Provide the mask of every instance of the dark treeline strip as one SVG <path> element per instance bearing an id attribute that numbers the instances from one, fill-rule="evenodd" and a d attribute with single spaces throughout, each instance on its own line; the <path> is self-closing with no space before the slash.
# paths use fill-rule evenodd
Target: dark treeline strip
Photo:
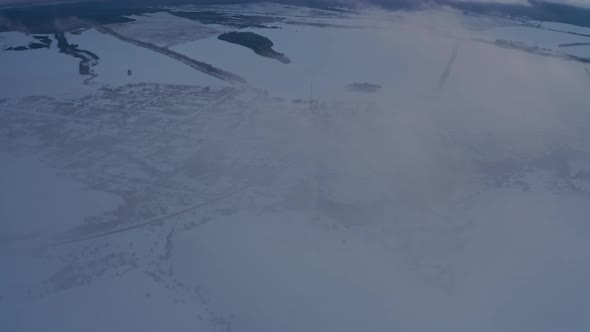
<path id="1" fill-rule="evenodd" d="M 11 7 L 0 9 L 0 31 L 18 30 L 34 33 L 51 33 L 71 31 L 95 25 L 126 22 L 130 20 L 126 16 L 167 10 L 162 7 L 183 4 L 212 5 L 261 2 L 256 0 L 106 0 L 104 1 L 88 1 L 47 5 Z M 307 0 L 274 0 L 278 3 L 342 11 L 346 8 L 352 9 L 364 6 L 376 6 L 390 10 L 416 10 L 427 7 L 441 5 L 447 5 L 467 12 L 508 17 L 529 18 L 535 20 L 565 23 L 579 26 L 590 27 L 590 9 L 582 8 L 563 4 L 549 3 L 537 0 L 529 0 L 531 6 L 521 5 L 465 2 L 454 0 Z"/>

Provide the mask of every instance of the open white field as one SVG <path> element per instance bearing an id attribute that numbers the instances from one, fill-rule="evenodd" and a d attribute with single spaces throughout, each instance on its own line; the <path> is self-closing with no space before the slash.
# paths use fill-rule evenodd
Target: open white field
<path id="1" fill-rule="evenodd" d="M 130 16 L 134 21 L 128 23 L 110 24 L 106 26 L 125 36 L 151 43 L 163 47 L 169 47 L 187 42 L 210 37 L 218 34 L 218 31 L 205 25 L 186 19 L 170 15 L 161 11 L 160 13 L 147 14 L 144 16 Z"/>

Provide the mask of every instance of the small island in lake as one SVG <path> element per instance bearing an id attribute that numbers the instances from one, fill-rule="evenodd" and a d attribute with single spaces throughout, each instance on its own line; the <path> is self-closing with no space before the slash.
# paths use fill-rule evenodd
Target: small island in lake
<path id="1" fill-rule="evenodd" d="M 374 93 L 379 91 L 382 87 L 382 86 L 375 84 L 369 83 L 365 83 L 355 82 L 346 86 L 346 90 L 352 92 Z"/>

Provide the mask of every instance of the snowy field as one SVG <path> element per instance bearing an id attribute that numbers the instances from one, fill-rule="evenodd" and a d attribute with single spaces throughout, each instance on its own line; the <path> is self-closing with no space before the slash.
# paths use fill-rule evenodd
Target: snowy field
<path id="1" fill-rule="evenodd" d="M 171 15 L 167 13 L 160 12 L 160 13 L 147 14 L 143 16 L 130 16 L 134 21 L 128 23 L 110 24 L 108 27 L 123 35 L 135 38 L 144 41 L 150 42 L 159 46 L 167 47 L 213 36 L 219 34 L 216 30 L 205 25 L 196 22 Z"/>
<path id="2" fill-rule="evenodd" d="M 48 49 L 0 52 L 1 78 L 13 82 L 0 91 L 0 283 L 0 331 L 170 331 L 269 332 L 324 331 L 519 332 L 586 331 L 590 294 L 589 215 L 590 175 L 590 64 L 495 45 L 499 38 L 564 52 L 579 48 L 558 46 L 585 39 L 504 19 L 466 16 L 448 9 L 417 12 L 338 12 L 265 4 L 235 6 L 210 6 L 205 9 L 220 13 L 282 17 L 269 28 L 241 28 L 271 39 L 274 49 L 292 59 L 290 65 L 257 55 L 251 49 L 217 39 L 218 33 L 237 30 L 229 25 L 199 23 L 165 13 L 151 14 L 113 28 L 133 43 L 95 29 L 65 35 L 70 43 L 99 56 L 91 77 L 79 74 L 79 59 L 58 52 L 55 39 Z M 243 77 L 248 83 L 233 85 L 187 65 L 179 54 Z M 30 43 L 30 34 L 0 33 L 2 49 Z M 376 93 L 347 92 L 346 85 L 355 82 L 381 85 Z M 574 29 L 544 22 L 542 28 Z M 187 12 L 201 7 L 173 7 Z M 189 36 L 176 30 L 197 29 Z"/>

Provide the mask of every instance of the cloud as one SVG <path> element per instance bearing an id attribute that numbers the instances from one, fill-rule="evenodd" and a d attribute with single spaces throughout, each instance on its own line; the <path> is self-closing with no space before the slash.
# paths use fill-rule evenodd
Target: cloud
<path id="1" fill-rule="evenodd" d="M 583 7 L 590 7 L 590 1 L 588 0 L 562 0 L 558 1 L 548 1 L 546 2 L 556 4 L 563 5 L 567 5 Z"/>
<path id="2" fill-rule="evenodd" d="M 529 1 L 527 0 L 457 0 L 457 2 L 479 3 L 489 3 L 502 4 L 523 5 L 531 5 Z"/>
<path id="3" fill-rule="evenodd" d="M 454 0 L 457 2 L 475 3 L 494 4 L 522 5 L 527 5 L 544 4 L 563 5 L 583 7 L 590 7 L 590 0 Z"/>

